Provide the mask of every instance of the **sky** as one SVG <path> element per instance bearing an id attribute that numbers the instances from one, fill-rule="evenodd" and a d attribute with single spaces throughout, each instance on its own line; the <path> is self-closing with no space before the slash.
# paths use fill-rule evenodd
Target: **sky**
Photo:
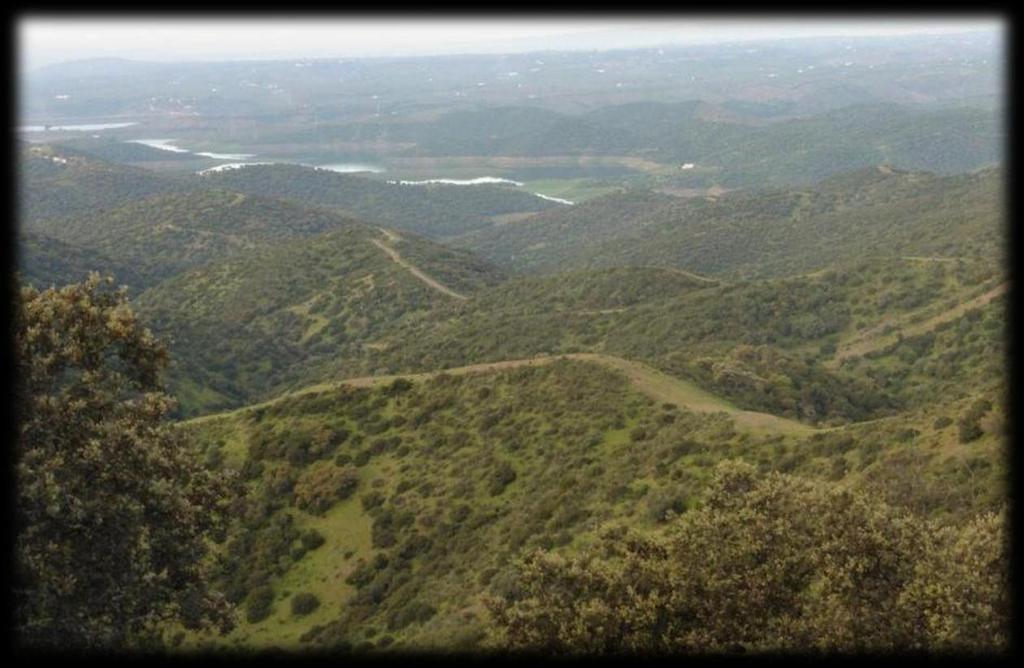
<path id="1" fill-rule="evenodd" d="M 17 24 L 20 67 L 30 69 L 62 61 L 107 57 L 160 61 L 230 60 L 434 55 L 460 53 L 510 53 L 527 51 L 632 48 L 799 37 L 954 33 L 1001 28 L 1003 20 L 995 16 L 924 17 L 888 17 L 868 21 L 864 17 L 819 19 L 790 17 L 688 18 L 682 16 L 585 18 L 525 16 L 486 18 L 478 16 L 440 19 L 411 16 L 393 18 L 329 15 L 322 17 L 233 18 L 217 17 L 118 18 L 27 15 Z"/>

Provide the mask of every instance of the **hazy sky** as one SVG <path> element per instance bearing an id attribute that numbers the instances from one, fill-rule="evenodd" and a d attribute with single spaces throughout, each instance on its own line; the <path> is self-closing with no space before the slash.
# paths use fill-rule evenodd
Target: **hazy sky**
<path id="1" fill-rule="evenodd" d="M 86 58 L 109 57 L 165 61 L 427 55 L 450 53 L 490 53 L 553 50 L 622 48 L 779 38 L 842 35 L 854 36 L 920 33 L 946 33 L 999 28 L 1003 23 L 999 17 L 888 17 L 874 21 L 857 18 L 802 19 L 776 16 L 719 19 L 674 17 L 526 17 L 439 19 L 411 16 L 388 18 L 330 16 L 323 17 L 237 18 L 218 17 L 119 18 L 27 16 L 18 23 L 20 66 L 32 68 L 56 62 Z"/>

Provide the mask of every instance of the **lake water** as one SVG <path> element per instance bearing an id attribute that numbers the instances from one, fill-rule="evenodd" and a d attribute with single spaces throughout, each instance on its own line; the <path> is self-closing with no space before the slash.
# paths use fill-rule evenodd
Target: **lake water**
<path id="1" fill-rule="evenodd" d="M 138 139 L 136 140 L 127 140 L 127 143 L 135 143 L 145 145 L 156 149 L 179 153 L 189 153 L 190 151 L 173 145 L 170 143 L 177 140 L 171 139 Z"/>
<path id="2" fill-rule="evenodd" d="M 472 185 L 491 184 L 509 184 L 520 188 L 524 183 L 505 178 L 489 176 L 483 176 L 470 179 L 453 179 L 443 178 L 420 180 L 415 181 L 407 180 L 393 180 L 387 182 L 392 184 L 411 185 L 442 184 L 470 186 Z M 535 192 L 533 194 L 543 199 L 567 205 L 575 205 L 572 201 Z"/>
<path id="3" fill-rule="evenodd" d="M 361 172 L 382 173 L 386 171 L 385 167 L 360 163 L 331 163 L 333 164 L 315 165 L 304 165 L 322 169 L 342 173 L 357 173 Z"/>
<path id="4" fill-rule="evenodd" d="M 248 154 L 240 153 L 234 154 L 207 152 L 197 152 L 196 155 L 214 159 L 235 160 L 244 160 L 250 158 L 255 157 L 255 154 Z"/>
<path id="5" fill-rule="evenodd" d="M 550 196 L 535 192 L 533 194 L 540 198 L 568 205 L 573 205 L 576 204 L 572 201 L 556 197 Z"/>
<path id="6" fill-rule="evenodd" d="M 148 146 L 152 148 L 178 153 L 192 153 L 190 150 L 182 148 L 173 144 L 176 139 L 139 139 L 135 140 L 128 140 L 128 143 L 136 143 Z M 194 155 L 205 157 L 213 159 L 239 161 L 255 157 L 257 154 L 238 153 L 194 152 Z"/>
<path id="7" fill-rule="evenodd" d="M 235 162 L 233 163 L 227 163 L 197 171 L 196 174 L 203 174 L 212 173 L 229 170 L 238 169 L 250 166 L 261 165 L 270 165 L 276 163 L 268 162 Z"/>
<path id="8" fill-rule="evenodd" d="M 316 165 L 284 161 L 274 162 L 258 161 L 260 162 L 235 162 L 223 164 L 201 170 L 197 174 L 211 173 L 257 165 L 284 164 L 291 164 L 341 173 L 378 173 L 386 171 L 383 167 L 358 163 L 337 163 L 322 165 Z"/>
<path id="9" fill-rule="evenodd" d="M 93 131 L 114 129 L 138 125 L 138 122 L 126 122 L 122 123 L 79 124 L 75 125 L 53 125 L 49 126 L 39 125 L 31 125 L 18 127 L 20 132 L 72 131 Z"/>
<path id="10" fill-rule="evenodd" d="M 442 184 L 459 185 L 471 185 L 507 183 L 516 186 L 520 186 L 525 185 L 521 182 L 498 177 L 486 176 L 469 179 L 451 179 L 443 178 L 412 181 L 408 180 L 392 181 L 388 183 L 396 183 L 404 185 L 421 185 L 438 183 Z"/>

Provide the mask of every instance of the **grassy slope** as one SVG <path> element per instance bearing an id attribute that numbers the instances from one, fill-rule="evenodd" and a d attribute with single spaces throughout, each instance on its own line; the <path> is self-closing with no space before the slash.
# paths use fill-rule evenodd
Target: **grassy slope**
<path id="1" fill-rule="evenodd" d="M 894 502 L 925 513 L 959 517 L 999 504 L 1001 489 L 1000 415 L 992 415 L 983 438 L 970 444 L 957 444 L 948 429 L 932 429 L 933 410 L 816 433 L 749 424 L 722 412 L 693 412 L 663 403 L 666 398 L 682 399 L 687 406 L 725 405 L 635 364 L 592 357 L 482 370 L 417 376 L 409 389 L 397 389 L 390 381 L 360 382 L 363 387 L 326 386 L 239 411 L 184 423 L 208 451 L 219 451 L 227 467 L 238 468 L 261 442 L 264 473 L 248 484 L 254 498 L 273 498 L 279 506 L 265 522 L 288 513 L 301 531 L 314 526 L 326 539 L 324 545 L 295 559 L 286 557 L 284 571 L 268 580 L 275 592 L 274 612 L 259 623 L 244 622 L 227 639 L 188 640 L 240 647 L 343 645 L 355 648 L 473 648 L 486 641 L 488 621 L 480 606 L 481 596 L 508 588 L 511 559 L 534 547 L 572 551 L 588 543 L 602 527 L 623 524 L 658 531 L 669 508 L 685 509 L 694 503 L 715 460 L 740 456 L 766 470 L 782 470 L 884 492 Z M 359 467 L 357 493 L 318 516 L 298 509 L 268 487 L 271 474 L 301 476 L 304 471 L 356 459 L 365 451 L 369 459 Z M 308 443 L 317 430 L 341 427 L 351 433 L 340 446 L 307 463 L 290 461 L 275 443 Z M 301 591 L 315 591 L 322 601 L 319 610 L 304 618 L 290 613 L 290 597 Z M 515 479 L 495 493 L 492 482 L 502 461 L 517 473 Z M 380 493 L 380 506 L 370 506 L 361 500 L 371 492 Z M 389 563 L 376 569 L 369 565 L 381 554 Z M 356 570 L 367 576 L 363 581 L 346 581 Z M 430 606 L 434 612 L 416 617 L 420 605 Z M 957 412 L 959 404 L 943 404 L 938 409 Z M 265 556 L 238 557 L 256 564 Z M 658 399 L 645 398 L 639 390 L 652 392 Z M 908 424 L 918 429 L 907 437 Z"/>

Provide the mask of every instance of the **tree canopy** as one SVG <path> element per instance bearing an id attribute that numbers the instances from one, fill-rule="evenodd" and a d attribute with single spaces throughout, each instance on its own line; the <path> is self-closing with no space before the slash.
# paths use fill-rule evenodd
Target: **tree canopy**
<path id="1" fill-rule="evenodd" d="M 1006 647 L 1009 632 L 1008 555 L 1004 516 L 986 513 L 964 527 L 942 529 L 862 494 L 777 473 L 761 478 L 750 464 L 726 460 L 720 464 L 701 508 L 684 514 L 664 537 L 624 530 L 605 533 L 602 550 L 571 557 L 537 551 L 522 560 L 518 584 L 505 596 L 490 599 L 489 605 L 509 647 L 565 653 L 708 652 L 799 650 L 844 651 L 986 651 Z"/>
<path id="2" fill-rule="evenodd" d="M 16 317 L 15 342 L 18 376 L 15 411 L 19 422 L 15 457 L 17 478 L 15 612 L 18 638 L 25 646 L 115 648 L 142 647 L 158 639 L 163 624 L 176 620 L 188 628 L 231 626 L 231 613 L 226 601 L 208 585 L 209 543 L 223 529 L 221 513 L 229 496 L 229 481 L 223 474 L 205 469 L 189 444 L 163 420 L 175 402 L 162 391 L 160 375 L 168 362 L 167 349 L 136 321 L 123 292 L 103 288 L 112 281 L 92 274 L 85 282 L 40 292 L 30 286 L 22 289 Z"/>

